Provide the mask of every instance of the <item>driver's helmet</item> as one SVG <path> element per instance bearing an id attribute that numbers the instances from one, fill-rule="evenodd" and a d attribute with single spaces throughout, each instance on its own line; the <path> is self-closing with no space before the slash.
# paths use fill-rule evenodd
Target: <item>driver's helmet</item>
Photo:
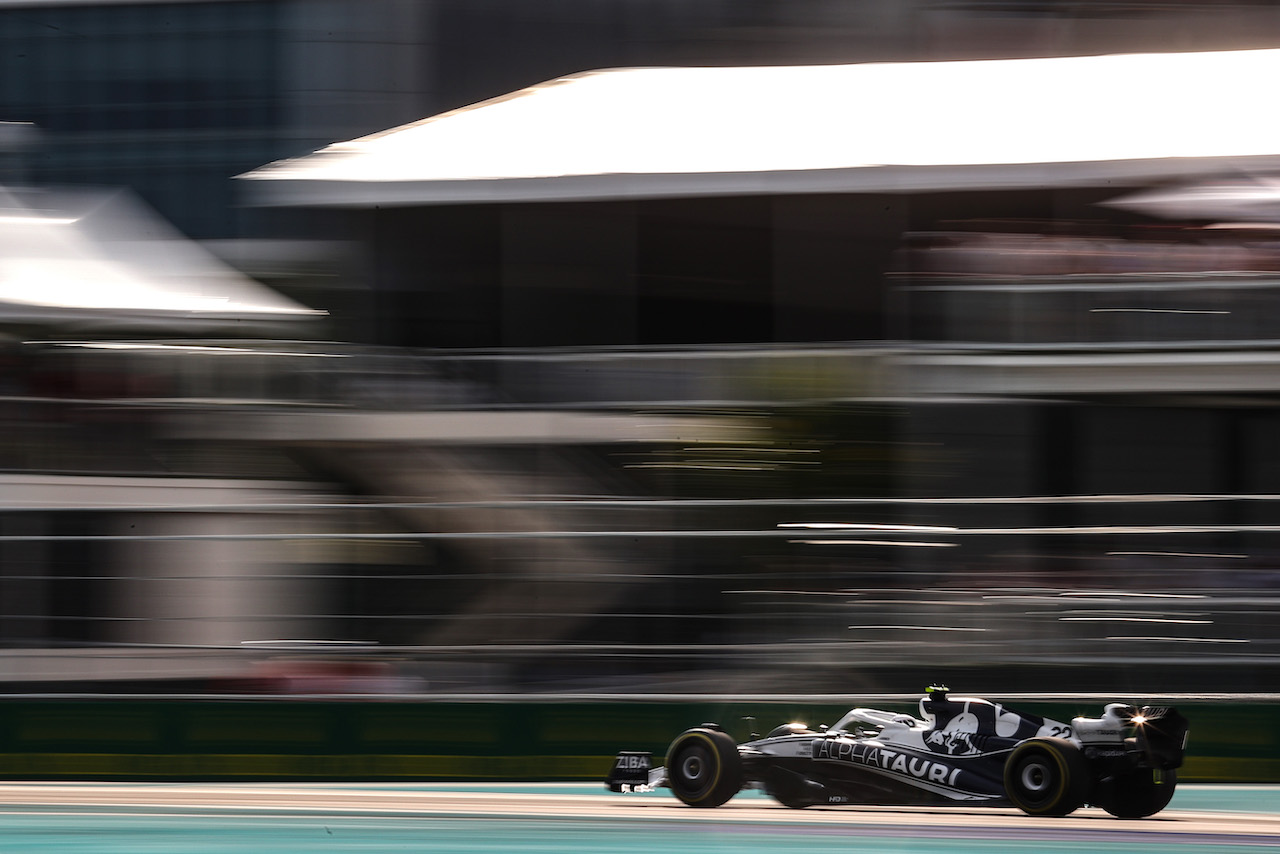
<path id="1" fill-rule="evenodd" d="M 949 703 L 949 689 L 945 686 L 936 684 L 929 686 L 926 690 L 926 695 L 919 703 L 920 717 L 933 727 L 937 726 L 938 722 L 937 707 Z"/>

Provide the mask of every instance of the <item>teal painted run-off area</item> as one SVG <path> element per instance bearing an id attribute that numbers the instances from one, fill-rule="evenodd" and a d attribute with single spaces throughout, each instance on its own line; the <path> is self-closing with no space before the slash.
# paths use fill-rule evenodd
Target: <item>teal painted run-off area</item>
<path id="1" fill-rule="evenodd" d="M 263 818 L 203 818 L 164 816 L 72 817 L 4 816 L 0 821 L 0 851 L 39 854 L 146 854 L 213 854 L 251 852 L 258 854 L 315 854 L 322 852 L 458 852 L 462 854 L 520 854 L 526 852 L 613 854 L 682 854 L 686 852 L 811 852 L 899 852 L 903 854 L 934 854 L 941 843 L 947 851 L 965 854 L 1040 852 L 1047 854 L 1075 854 L 1081 850 L 1079 841 L 948 839 L 890 836 L 840 831 L 815 832 L 810 828 L 715 825 L 650 826 L 634 821 L 396 818 L 344 818 L 331 821 L 313 817 Z M 1093 851 L 1126 854 L 1170 854 L 1170 843 L 1127 840 L 1110 843 L 1089 842 Z M 1196 854 L 1241 854 L 1239 845 L 1191 844 L 1177 847 Z"/>

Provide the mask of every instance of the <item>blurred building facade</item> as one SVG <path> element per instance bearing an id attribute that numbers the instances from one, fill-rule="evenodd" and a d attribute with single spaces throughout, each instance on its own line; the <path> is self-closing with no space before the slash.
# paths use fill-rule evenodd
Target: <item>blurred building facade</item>
<path id="1" fill-rule="evenodd" d="M 240 209 L 230 177 L 268 162 L 493 97 L 566 74 L 621 66 L 802 64 L 1076 55 L 1125 52 L 1247 49 L 1273 45 L 1280 36 L 1280 14 L 1268 3 L 1021 2 L 968 4 L 925 0 L 848 3 L 841 0 L 686 0 L 562 0 L 534 5 L 512 0 L 206 0 L 129 3 L 10 0 L 0 6 L 0 121 L 32 122 L 41 135 L 16 168 L 25 179 L 37 183 L 128 186 L 190 236 L 198 239 L 260 237 L 271 225 Z"/>
<path id="2" fill-rule="evenodd" d="M 131 186 L 189 235 L 208 240 L 271 238 L 248 267 L 297 246 L 306 264 L 334 240 L 352 254 L 310 304 L 330 310 L 329 343 L 131 333 L 53 326 L 10 342 L 2 529 L 6 644 L 9 685 L 35 678 L 81 685 L 96 675 L 207 686 L 252 677 L 266 641 L 286 655 L 315 656 L 309 641 L 381 645 L 431 689 L 915 690 L 892 680 L 926 657 L 1002 691 L 1065 684 L 1062 671 L 1035 675 L 1047 663 L 1105 662 L 1114 688 L 1263 685 L 1278 660 L 1270 620 L 1280 455 L 1275 445 L 1276 251 L 1263 229 L 1211 230 L 1101 206 L 1119 192 L 1110 183 L 999 191 L 750 195 L 326 208 L 245 208 L 232 175 L 577 71 L 618 65 L 787 64 L 1265 47 L 1280 43 L 1280 14 L 1269 4 L 776 2 L 247 0 L 151 4 L 0 3 L 0 119 L 36 122 L 40 135 L 9 162 L 18 180 Z M 1071 686 L 1104 688 L 1092 671 Z"/>

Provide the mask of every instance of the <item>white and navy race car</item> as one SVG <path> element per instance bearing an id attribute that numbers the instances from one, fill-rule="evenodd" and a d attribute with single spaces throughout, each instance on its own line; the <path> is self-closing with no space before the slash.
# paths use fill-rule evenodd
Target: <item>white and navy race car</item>
<path id="1" fill-rule="evenodd" d="M 932 686 L 920 703 L 920 716 L 855 707 L 832 726 L 812 730 L 798 722 L 779 726 L 766 735 L 738 744 L 715 723 L 682 732 L 669 746 L 665 767 L 653 767 L 651 753 L 635 751 L 620 752 L 605 783 L 612 792 L 634 792 L 669 787 L 680 801 L 694 807 L 719 807 L 744 788 L 761 789 L 787 807 L 801 808 L 820 804 L 1014 806 L 1033 816 L 1064 816 L 1089 803 L 1121 818 L 1140 818 L 1160 812 L 1171 800 L 1186 747 L 1188 721 L 1174 708 L 1107 704 L 1100 718 L 1076 717 L 1068 724 L 1016 711 L 984 699 L 953 697 L 942 686 Z"/>

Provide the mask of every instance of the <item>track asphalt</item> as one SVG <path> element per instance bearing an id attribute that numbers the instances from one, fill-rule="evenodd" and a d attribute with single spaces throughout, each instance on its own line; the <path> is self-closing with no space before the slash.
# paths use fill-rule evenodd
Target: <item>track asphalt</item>
<path id="1" fill-rule="evenodd" d="M 1087 850 L 1094 854 L 1210 854 L 1280 851 L 1280 786 L 1181 786 L 1167 812 L 1148 820 L 1119 822 L 1092 808 L 1062 820 L 1035 819 L 1008 811 L 970 809 L 915 811 L 840 809 L 786 810 L 758 793 L 744 793 L 720 810 L 693 810 L 679 806 L 668 792 L 609 797 L 601 785 L 403 785 L 220 786 L 0 784 L 0 852 L 126 854 L 221 854 L 225 852 L 458 852 L 462 854 L 516 854 L 523 852 L 618 854 L 705 852 L 793 852 L 807 854 L 856 851 L 922 854 L 943 851 L 965 854 L 1063 854 Z"/>

